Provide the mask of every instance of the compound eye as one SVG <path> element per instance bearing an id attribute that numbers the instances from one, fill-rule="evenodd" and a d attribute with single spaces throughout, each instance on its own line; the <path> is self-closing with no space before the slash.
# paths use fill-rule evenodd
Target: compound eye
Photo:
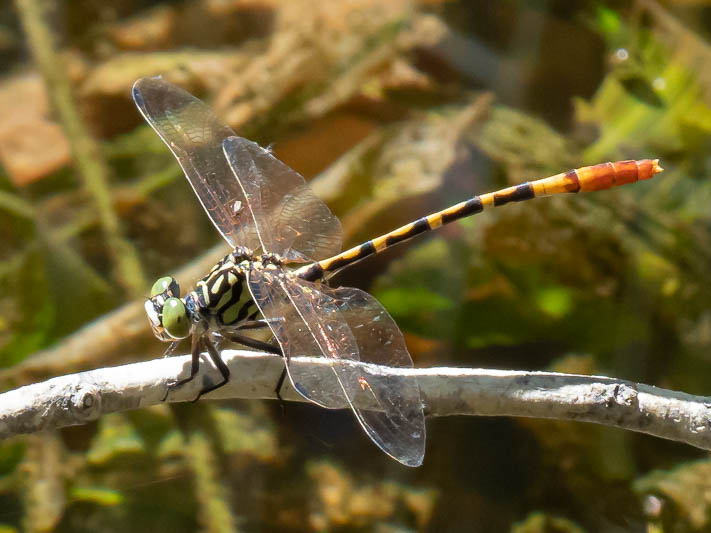
<path id="1" fill-rule="evenodd" d="M 172 278 L 168 276 L 164 277 L 160 277 L 153 285 L 150 292 L 150 297 L 152 298 L 164 292 L 169 288 Z"/>
<path id="2" fill-rule="evenodd" d="M 163 307 L 162 320 L 162 324 L 167 334 L 174 339 L 182 339 L 188 336 L 190 332 L 190 320 L 183 302 L 180 298 L 171 297 L 166 300 Z"/>
<path id="3" fill-rule="evenodd" d="M 180 291 L 179 286 L 177 282 L 173 277 L 169 276 L 165 276 L 158 279 L 153 285 L 151 289 L 150 296 L 152 298 L 161 294 L 167 291 L 169 296 L 178 297 L 180 296 Z"/>

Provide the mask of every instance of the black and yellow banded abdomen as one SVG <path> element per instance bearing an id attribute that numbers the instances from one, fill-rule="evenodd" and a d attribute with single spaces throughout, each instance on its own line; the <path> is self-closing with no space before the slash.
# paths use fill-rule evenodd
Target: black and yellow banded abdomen
<path id="1" fill-rule="evenodd" d="M 644 159 L 605 163 L 576 169 L 545 178 L 477 196 L 438 212 L 419 219 L 332 257 L 302 268 L 297 273 L 300 277 L 310 280 L 320 279 L 326 272 L 332 272 L 356 262 L 370 255 L 379 253 L 392 246 L 422 233 L 452 222 L 478 213 L 488 208 L 555 194 L 602 190 L 642 180 L 647 180 L 663 170 L 658 163 L 658 159 Z"/>

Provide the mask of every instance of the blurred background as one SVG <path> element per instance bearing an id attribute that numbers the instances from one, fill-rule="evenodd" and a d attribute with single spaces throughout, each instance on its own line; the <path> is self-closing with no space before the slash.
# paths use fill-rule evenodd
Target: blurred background
<path id="1" fill-rule="evenodd" d="M 331 1 L 286 0 L 82 1 L 20 0 L 0 3 L 0 382 L 4 390 L 67 373 L 159 357 L 166 346 L 154 339 L 141 306 L 154 278 L 173 273 L 187 289 L 227 251 L 168 150 L 142 120 L 129 95 L 137 78 L 160 74 L 209 103 L 238 134 L 263 144 L 305 177 L 343 222 L 348 246 L 473 195 L 585 165 L 612 160 L 659 157 L 666 171 L 650 181 L 599 193 L 537 200 L 495 209 L 409 242 L 341 273 L 332 281 L 373 292 L 403 330 L 416 366 L 457 366 L 604 374 L 697 394 L 708 394 L 711 374 L 711 282 L 706 275 L 711 264 L 711 68 L 711 5 L 704 1 L 552 1 L 361 0 Z M 425 464 L 416 470 L 400 466 L 371 444 L 349 411 L 329 411 L 310 405 L 247 401 L 205 401 L 109 415 L 88 425 L 0 442 L 0 532 L 466 531 L 558 532 L 631 531 L 711 531 L 711 464 L 708 454 L 688 446 L 593 425 L 522 419 L 458 417 L 429 419 Z"/>

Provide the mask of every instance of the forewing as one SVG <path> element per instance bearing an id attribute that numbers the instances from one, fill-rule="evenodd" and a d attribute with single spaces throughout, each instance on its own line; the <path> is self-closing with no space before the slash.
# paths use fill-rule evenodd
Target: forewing
<path id="1" fill-rule="evenodd" d="M 252 270 L 249 275 L 250 290 L 262 313 L 267 320 L 284 353 L 290 378 L 296 390 L 308 399 L 325 407 L 339 407 L 344 404 L 339 394 L 344 394 L 365 431 L 382 450 L 404 464 L 414 466 L 421 464 L 424 455 L 425 425 L 419 388 L 416 379 L 395 375 L 376 366 L 356 364 L 360 362 L 410 369 L 413 365 L 401 332 L 386 310 L 369 294 L 354 288 L 332 289 L 292 277 L 280 271 Z M 324 383 L 323 378 L 311 372 L 305 365 L 289 365 L 291 357 L 323 355 L 329 359 L 335 378 L 334 382 Z"/>
<path id="2" fill-rule="evenodd" d="M 340 222 L 323 202 L 314 194 L 301 175 L 279 160 L 269 151 L 246 139 L 234 136 L 225 140 L 223 146 L 225 157 L 241 185 L 256 224 L 259 237 L 265 251 L 276 253 L 291 261 L 303 262 L 309 259 L 321 259 L 338 254 L 341 250 L 342 230 Z"/>
<path id="3" fill-rule="evenodd" d="M 146 120 L 166 144 L 175 156 L 209 217 L 226 240 L 233 246 L 242 245 L 255 250 L 259 244 L 249 210 L 245 208 L 246 198 L 223 154 L 222 143 L 224 139 L 234 135 L 233 130 L 226 125 L 213 113 L 209 107 L 186 91 L 158 77 L 140 79 L 134 84 L 132 93 L 135 103 Z"/>

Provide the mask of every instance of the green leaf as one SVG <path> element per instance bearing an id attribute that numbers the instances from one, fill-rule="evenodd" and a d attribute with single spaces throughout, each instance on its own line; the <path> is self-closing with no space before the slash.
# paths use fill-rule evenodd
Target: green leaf
<path id="1" fill-rule="evenodd" d="M 94 464 L 104 464 L 118 456 L 125 454 L 145 454 L 145 443 L 135 428 L 124 415 L 115 413 L 104 416 L 100 420 L 100 430 L 94 439 L 90 449 L 87 454 L 87 460 Z"/>
<path id="2" fill-rule="evenodd" d="M 70 490 L 70 496 L 72 500 L 88 502 L 97 504 L 101 506 L 108 507 L 119 505 L 124 502 L 124 498 L 121 492 L 112 489 L 97 487 L 75 487 Z"/>
<path id="3" fill-rule="evenodd" d="M 549 287 L 543 287 L 537 290 L 534 296 L 536 303 L 541 310 L 548 315 L 554 318 L 561 318 L 568 314 L 571 310 L 574 302 L 572 291 L 562 286 L 553 286 Z"/>
<path id="4" fill-rule="evenodd" d="M 408 315 L 414 310 L 422 309 L 440 311 L 451 309 L 453 305 L 450 300 L 439 294 L 431 291 L 423 287 L 404 288 L 393 288 L 378 292 L 377 296 L 379 300 L 393 315 L 400 316 Z"/>

